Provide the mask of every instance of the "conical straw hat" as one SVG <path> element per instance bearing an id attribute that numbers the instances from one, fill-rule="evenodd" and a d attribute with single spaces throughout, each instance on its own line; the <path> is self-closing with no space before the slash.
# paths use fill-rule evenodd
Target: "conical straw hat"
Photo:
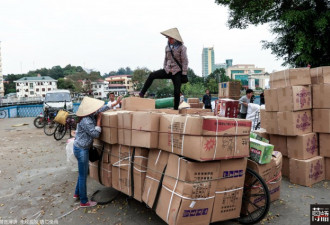
<path id="1" fill-rule="evenodd" d="M 162 32 L 160 33 L 168 37 L 174 38 L 174 39 L 183 43 L 183 41 L 177 28 L 173 28 Z"/>
<path id="2" fill-rule="evenodd" d="M 183 102 L 179 105 L 179 109 L 191 108 L 189 107 L 191 107 L 190 104 L 189 104 L 184 101 L 185 102 Z"/>
<path id="3" fill-rule="evenodd" d="M 87 116 L 95 112 L 99 109 L 104 105 L 104 102 L 100 100 L 88 97 L 84 97 L 80 105 L 76 114 L 77 116 L 82 117 Z"/>

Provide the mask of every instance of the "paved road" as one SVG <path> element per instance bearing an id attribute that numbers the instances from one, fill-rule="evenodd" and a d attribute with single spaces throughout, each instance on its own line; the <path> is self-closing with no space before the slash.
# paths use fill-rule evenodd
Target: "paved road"
<path id="1" fill-rule="evenodd" d="M 0 119 L 0 220 L 17 219 L 19 224 L 21 219 L 34 219 L 53 220 L 69 212 L 77 206 L 72 197 L 77 177 L 77 171 L 66 162 L 65 148 L 66 140 L 55 141 L 53 137 L 45 136 L 42 130 L 33 127 L 33 118 Z M 309 206 L 313 203 L 330 203 L 330 188 L 327 181 L 315 185 L 311 188 L 293 185 L 284 178 L 282 183 L 281 194 L 281 199 L 271 205 L 269 216 L 261 224 L 295 225 L 309 224 Z M 92 209 L 77 209 L 67 216 L 58 220 L 58 224 L 120 224 L 125 225 L 152 224 L 161 225 L 165 224 L 157 215 L 143 204 L 120 195 L 113 203 Z M 106 189 L 93 180 L 88 179 L 88 192 L 89 196 L 97 190 L 103 190 L 102 194 L 109 193 Z M 233 220 L 217 224 L 221 225 L 236 224 Z M 12 127 L 14 124 L 29 123 L 24 126 Z"/>

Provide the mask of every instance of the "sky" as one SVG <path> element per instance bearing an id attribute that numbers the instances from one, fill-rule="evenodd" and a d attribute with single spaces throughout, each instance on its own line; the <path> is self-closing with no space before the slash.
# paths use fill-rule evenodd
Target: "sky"
<path id="1" fill-rule="evenodd" d="M 262 40 L 272 40 L 276 37 L 270 33 L 269 25 L 253 26 L 243 30 L 235 29 L 229 30 L 227 25 L 228 13 L 228 8 L 218 5 L 212 0 L 168 0 L 164 1 L 148 0 L 55 0 L 1 0 L 0 15 L 0 31 L 1 51 L 3 74 L 22 73 L 41 68 L 50 68 L 57 65 L 64 67 L 69 64 L 99 71 L 103 74 L 120 68 L 129 66 L 132 70 L 138 67 L 146 67 L 152 70 L 160 69 L 163 65 L 167 39 L 159 32 L 175 27 L 179 29 L 188 53 L 189 65 L 197 75 L 201 75 L 202 61 L 201 56 L 203 47 L 214 47 L 215 57 L 215 63 L 224 63 L 226 59 L 233 59 L 233 64 L 254 64 L 259 67 L 265 68 L 267 72 L 284 69 L 281 65 L 283 61 L 278 59 L 268 50 L 262 49 Z"/>

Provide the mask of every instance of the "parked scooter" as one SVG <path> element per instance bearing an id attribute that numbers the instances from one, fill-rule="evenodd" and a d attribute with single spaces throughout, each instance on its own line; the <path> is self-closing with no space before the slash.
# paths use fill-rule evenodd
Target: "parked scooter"
<path id="1" fill-rule="evenodd" d="M 43 128 L 45 125 L 45 118 L 43 113 L 41 113 L 34 119 L 34 123 L 33 121 L 35 127 L 39 128 Z"/>

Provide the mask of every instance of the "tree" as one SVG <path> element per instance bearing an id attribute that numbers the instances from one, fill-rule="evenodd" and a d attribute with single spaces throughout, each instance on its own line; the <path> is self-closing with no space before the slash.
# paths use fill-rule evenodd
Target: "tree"
<path id="1" fill-rule="evenodd" d="M 151 71 L 149 69 L 145 68 L 136 68 L 138 69 L 134 70 L 132 77 L 133 86 L 134 90 L 138 90 L 139 91 L 141 90 L 147 78 Z"/>
<path id="2" fill-rule="evenodd" d="M 203 78 L 199 76 L 197 76 L 191 68 L 188 68 L 187 74 L 189 82 L 189 83 L 193 84 L 198 83 L 203 83 Z"/>
<path id="3" fill-rule="evenodd" d="M 244 29 L 250 25 L 258 25 L 268 23 L 271 25 L 271 32 L 277 36 L 273 42 L 263 41 L 263 48 L 270 49 L 278 58 L 282 58 L 284 61 L 283 65 L 290 65 L 294 67 L 304 67 L 309 64 L 314 67 L 320 66 L 329 65 L 330 61 L 330 2 L 326 0 L 261 0 L 257 1 L 253 0 L 237 0 L 233 1 L 223 0 L 216 0 L 217 4 L 229 6 L 230 12 L 228 22 L 229 28 L 235 28 Z"/>
<path id="4" fill-rule="evenodd" d="M 181 89 L 185 96 L 186 97 L 198 97 L 198 98 L 204 95 L 206 87 L 202 84 L 204 83 L 191 83 L 189 82 L 183 85 L 182 85 Z"/>
<path id="5" fill-rule="evenodd" d="M 74 84 L 72 80 L 70 79 L 59 78 L 57 84 L 57 88 L 59 89 L 63 89 L 70 90 L 72 92 L 76 91 L 74 90 L 76 89 Z"/>

